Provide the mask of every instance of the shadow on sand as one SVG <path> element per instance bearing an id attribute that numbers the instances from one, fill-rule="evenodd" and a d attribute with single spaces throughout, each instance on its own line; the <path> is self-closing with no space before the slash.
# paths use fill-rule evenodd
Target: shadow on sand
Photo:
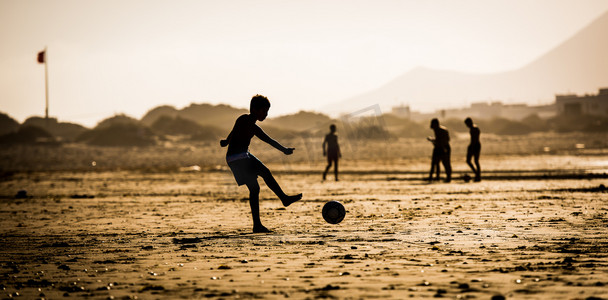
<path id="1" fill-rule="evenodd" d="M 204 241 L 222 240 L 229 239 L 245 239 L 245 238 L 249 239 L 254 237 L 265 236 L 279 236 L 282 235 L 276 232 L 266 233 L 252 233 L 246 232 L 248 233 L 242 232 L 244 233 L 226 234 L 214 235 L 210 236 L 200 237 L 173 238 L 172 242 L 179 245 L 190 244 L 195 244 L 200 243 Z"/>

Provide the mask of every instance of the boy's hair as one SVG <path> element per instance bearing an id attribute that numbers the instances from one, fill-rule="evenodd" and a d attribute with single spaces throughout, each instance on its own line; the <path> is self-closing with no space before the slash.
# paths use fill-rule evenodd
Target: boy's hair
<path id="1" fill-rule="evenodd" d="M 464 123 L 468 125 L 469 124 L 471 124 L 472 126 L 473 122 L 472 119 L 469 117 L 467 117 L 464 122 Z"/>
<path id="2" fill-rule="evenodd" d="M 250 110 L 257 109 L 271 108 L 270 107 L 270 103 L 267 97 L 257 94 L 256 95 L 252 97 L 250 104 Z"/>
<path id="3" fill-rule="evenodd" d="M 331 124 L 330 126 L 330 130 L 335 131 L 336 131 L 336 125 L 335 124 Z"/>
<path id="4" fill-rule="evenodd" d="M 433 118 L 431 121 L 431 128 L 438 127 L 439 125 L 439 120 L 437 118 Z"/>

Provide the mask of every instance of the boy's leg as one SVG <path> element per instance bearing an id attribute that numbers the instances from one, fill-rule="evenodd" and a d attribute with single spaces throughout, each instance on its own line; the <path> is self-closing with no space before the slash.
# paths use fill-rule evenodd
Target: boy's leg
<path id="1" fill-rule="evenodd" d="M 445 153 L 443 149 L 439 148 L 435 148 L 434 151 L 435 151 L 433 155 L 433 163 L 435 167 L 436 173 L 436 180 L 438 181 L 440 180 L 441 170 L 440 165 L 442 162 L 445 156 Z"/>
<path id="2" fill-rule="evenodd" d="M 474 157 L 474 161 L 476 165 L 476 176 L 475 180 L 478 181 L 482 180 L 481 179 L 481 172 L 479 160 L 479 153 L 477 153 Z"/>
<path id="3" fill-rule="evenodd" d="M 447 154 L 443 157 L 442 161 L 446 173 L 446 177 L 445 182 L 450 182 L 451 180 L 451 165 L 450 158 L 449 154 Z"/>
<path id="4" fill-rule="evenodd" d="M 431 166 L 429 174 L 429 176 L 428 180 L 431 181 L 433 180 L 433 175 L 435 171 L 435 165 L 436 157 L 435 150 L 433 150 L 431 161 Z"/>
<path id="5" fill-rule="evenodd" d="M 471 160 L 473 156 L 473 154 L 471 150 L 469 150 L 467 151 L 466 162 L 477 177 L 477 171 L 473 164 L 472 164 Z"/>
<path id="6" fill-rule="evenodd" d="M 336 181 L 340 180 L 338 178 L 338 158 L 336 158 L 335 161 L 334 169 L 335 181 Z"/>
<path id="7" fill-rule="evenodd" d="M 433 181 L 433 175 L 435 171 L 435 166 L 433 162 L 432 161 L 431 166 L 429 174 L 428 181 L 431 182 Z"/>
<path id="8" fill-rule="evenodd" d="M 283 191 L 282 189 L 274 177 L 268 169 L 267 169 L 265 170 L 264 170 L 259 174 L 263 179 L 268 187 L 281 199 L 287 196 Z"/>
<path id="9" fill-rule="evenodd" d="M 435 151 L 433 157 L 433 163 L 435 167 L 436 176 L 436 180 L 439 181 L 441 172 L 440 169 L 440 164 L 442 160 L 442 158 L 444 154 L 441 149 L 435 149 Z"/>
<path id="10" fill-rule="evenodd" d="M 440 162 L 438 159 L 436 162 L 435 160 L 434 166 L 435 164 L 436 176 L 436 180 L 439 181 L 440 179 L 440 172 L 441 174 L 440 167 Z"/>
<path id="11" fill-rule="evenodd" d="M 257 167 L 258 175 L 262 177 L 266 184 L 279 198 L 282 202 L 285 207 L 286 207 L 302 198 L 302 194 L 299 194 L 290 196 L 285 194 L 274 177 L 266 166 L 259 162 Z"/>
<path id="12" fill-rule="evenodd" d="M 271 232 L 267 228 L 263 226 L 260 219 L 259 210 L 259 194 L 260 188 L 256 179 L 246 183 L 250 193 L 249 199 L 252 216 L 253 224 L 253 233 L 267 232 Z"/>
<path id="13" fill-rule="evenodd" d="M 323 180 L 327 179 L 326 178 L 326 175 L 330 168 L 331 168 L 332 164 L 332 163 L 331 159 L 328 159 L 328 165 L 327 165 L 323 174 Z"/>

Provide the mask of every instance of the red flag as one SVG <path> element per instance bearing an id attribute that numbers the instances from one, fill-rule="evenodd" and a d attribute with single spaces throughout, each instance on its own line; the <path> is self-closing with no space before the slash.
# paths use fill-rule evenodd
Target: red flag
<path id="1" fill-rule="evenodd" d="M 40 63 L 45 63 L 45 50 L 40 52 L 39 52 L 37 57 L 37 61 Z"/>

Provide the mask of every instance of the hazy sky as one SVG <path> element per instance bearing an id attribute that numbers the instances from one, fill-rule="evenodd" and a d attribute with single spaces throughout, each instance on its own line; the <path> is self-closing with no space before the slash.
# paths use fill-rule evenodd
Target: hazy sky
<path id="1" fill-rule="evenodd" d="M 36 54 L 48 46 L 50 115 L 65 121 L 91 126 L 117 112 L 140 118 L 149 109 L 164 104 L 182 108 L 193 102 L 224 103 L 247 108 L 250 97 L 257 93 L 267 95 L 272 103 L 270 116 L 304 110 L 313 110 L 378 87 L 417 66 L 473 72 L 497 72 L 521 67 L 558 45 L 608 10 L 608 0 L 477 0 L 355 1 L 351 0 L 261 1 L 249 0 L 235 1 L 73 0 L 0 0 L 0 110 L 21 121 L 32 115 L 44 115 L 44 65 L 36 63 Z"/>

